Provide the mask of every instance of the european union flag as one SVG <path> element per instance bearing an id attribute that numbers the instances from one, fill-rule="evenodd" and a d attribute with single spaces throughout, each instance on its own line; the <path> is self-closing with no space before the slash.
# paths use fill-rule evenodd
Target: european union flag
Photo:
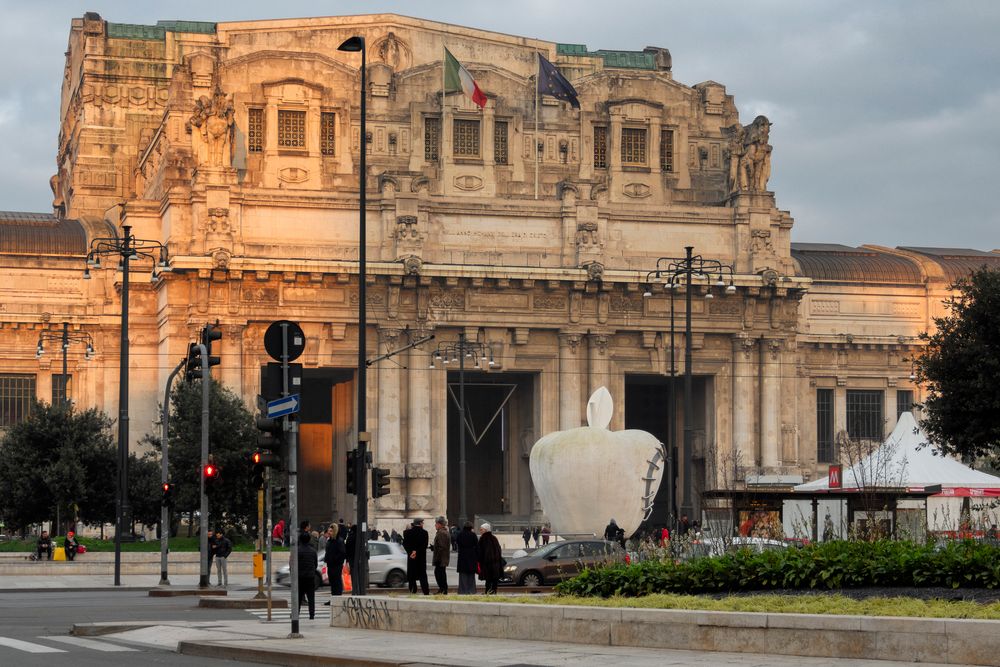
<path id="1" fill-rule="evenodd" d="M 580 104 L 578 100 L 578 93 L 565 77 L 559 72 L 557 68 L 539 53 L 539 67 L 537 91 L 541 95 L 548 95 L 570 103 L 574 109 L 580 109 Z"/>

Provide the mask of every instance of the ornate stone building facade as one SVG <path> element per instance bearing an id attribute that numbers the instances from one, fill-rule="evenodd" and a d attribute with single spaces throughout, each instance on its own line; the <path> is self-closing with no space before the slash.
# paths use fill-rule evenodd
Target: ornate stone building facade
<path id="1" fill-rule="evenodd" d="M 3 214 L 0 218 L 0 406 L 6 421 L 16 419 L 27 395 L 49 400 L 59 368 L 52 355 L 34 356 L 38 332 L 67 323 L 95 337 L 96 359 L 70 350 L 71 395 L 78 403 L 116 413 L 121 273 L 107 267 L 82 280 L 88 239 L 120 233 L 121 224 L 168 246 L 172 271 L 155 284 L 132 286 L 132 440 L 151 430 L 166 376 L 204 323 L 219 320 L 225 332 L 217 378 L 252 402 L 261 389 L 264 329 L 277 318 L 299 321 L 306 334 L 301 470 L 304 511 L 314 517 L 353 515 L 341 463 L 356 438 L 353 378 L 357 355 L 359 182 L 368 190 L 368 356 L 373 357 L 427 334 L 452 342 L 461 333 L 492 348 L 496 366 L 467 374 L 473 417 L 469 508 L 478 515 L 540 518 L 526 463 L 533 442 L 547 432 L 581 425 L 588 394 L 605 384 L 617 400 L 612 428 L 643 427 L 665 440 L 680 418 L 664 409 L 670 379 L 671 292 L 647 284 L 658 257 L 683 257 L 685 247 L 732 266 L 735 295 L 715 286 L 719 276 L 697 277 L 692 308 L 694 395 L 693 487 L 697 490 L 719 486 L 724 461 L 737 461 L 739 478 L 809 479 L 823 471 L 839 430 L 892 429 L 899 406 L 920 400 L 907 361 L 956 273 L 1000 257 L 990 252 L 792 245 L 792 219 L 767 188 L 771 150 L 766 117 L 744 124 L 725 86 L 709 81 L 690 86 L 674 81 L 666 48 L 607 52 L 390 15 L 221 23 L 116 24 L 89 13 L 71 26 L 63 87 L 53 215 Z M 439 511 L 457 519 L 457 412 L 449 390 L 457 380 L 454 371 L 431 369 L 426 345 L 372 367 L 367 400 L 375 463 L 391 470 L 392 492 L 372 506 L 380 527 Z M 579 92 L 581 109 L 535 94 L 536 52 L 555 62 Z M 442 95 L 442 57 L 445 46 L 469 69 L 489 98 L 482 111 L 460 93 Z M 368 42 L 368 136 L 360 133 L 360 58 L 336 47 L 355 33 Z M 674 320 L 676 350 L 684 349 L 682 291 Z M 367 151 L 368 174 L 358 175 L 360 150 Z M 683 354 L 676 353 L 675 374 L 683 373 Z"/>

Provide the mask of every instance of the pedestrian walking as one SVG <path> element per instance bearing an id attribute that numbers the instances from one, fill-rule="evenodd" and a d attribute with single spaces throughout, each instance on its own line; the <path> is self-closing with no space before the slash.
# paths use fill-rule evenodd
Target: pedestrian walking
<path id="1" fill-rule="evenodd" d="M 531 531 L 529 527 L 525 527 L 522 532 L 522 537 L 524 544 L 525 549 L 528 549 L 531 536 Z"/>
<path id="2" fill-rule="evenodd" d="M 451 525 L 450 530 L 451 547 L 453 551 L 457 551 L 458 547 L 457 539 L 460 531 L 459 527 L 456 525 Z"/>
<path id="3" fill-rule="evenodd" d="M 616 522 L 614 518 L 611 518 L 608 525 L 606 527 L 604 533 L 604 539 L 607 541 L 616 541 L 618 534 L 618 527 Z"/>
<path id="4" fill-rule="evenodd" d="M 214 537 L 213 556 L 215 562 L 217 574 L 217 585 L 221 587 L 228 587 L 228 578 L 227 559 L 232 551 L 232 543 L 223 533 L 221 529 L 216 529 Z"/>
<path id="5" fill-rule="evenodd" d="M 433 560 L 434 572 L 437 588 L 436 595 L 448 595 L 447 568 L 450 562 L 451 540 L 447 525 L 447 519 L 443 516 L 438 516 L 435 520 L 436 533 L 433 544 Z"/>
<path id="6" fill-rule="evenodd" d="M 540 541 L 541 529 L 539 526 L 535 526 L 532 532 L 532 536 L 536 550 L 540 545 Z"/>
<path id="7" fill-rule="evenodd" d="M 477 559 L 480 571 L 480 578 L 484 580 L 486 594 L 497 594 L 497 589 L 505 562 L 502 556 L 502 551 L 498 540 L 492 532 L 491 524 L 483 523 L 480 527 L 480 535 L 477 547 Z"/>
<path id="8" fill-rule="evenodd" d="M 542 544 L 545 545 L 549 544 L 551 533 L 550 527 L 546 524 L 542 529 Z"/>
<path id="9" fill-rule="evenodd" d="M 477 551 L 478 539 L 473 529 L 474 527 L 472 521 L 466 521 L 456 539 L 457 545 L 457 568 L 459 579 L 459 595 L 476 594 Z"/>
<path id="10" fill-rule="evenodd" d="M 403 547 L 407 554 L 407 579 L 410 593 L 416 593 L 418 580 L 420 585 L 423 595 L 429 595 L 429 585 L 427 576 L 426 557 L 429 541 L 429 535 L 423 527 L 423 519 L 417 518 L 412 521 L 411 527 L 403 531 Z"/>
<path id="11" fill-rule="evenodd" d="M 299 611 L 301 609 L 302 597 L 306 598 L 308 606 L 309 618 L 315 619 L 315 586 L 318 561 L 317 553 L 311 544 L 311 535 L 306 530 L 299 534 L 299 543 L 297 551 L 299 600 L 297 602 Z"/>
<path id="12" fill-rule="evenodd" d="M 272 531 L 272 544 L 276 546 L 282 546 L 284 543 L 284 530 L 285 522 L 283 518 L 277 522 Z"/>
<path id="13" fill-rule="evenodd" d="M 352 577 L 356 574 L 356 545 L 357 537 L 355 528 L 350 524 L 348 524 L 344 530 L 345 538 L 346 558 Z"/>
<path id="14" fill-rule="evenodd" d="M 328 537 L 325 547 L 324 560 L 326 564 L 331 592 L 331 596 L 341 596 L 343 592 L 343 567 L 347 555 L 345 542 L 339 532 L 339 527 L 336 523 L 327 528 Z M 330 601 L 326 601 L 325 605 L 330 605 Z"/>

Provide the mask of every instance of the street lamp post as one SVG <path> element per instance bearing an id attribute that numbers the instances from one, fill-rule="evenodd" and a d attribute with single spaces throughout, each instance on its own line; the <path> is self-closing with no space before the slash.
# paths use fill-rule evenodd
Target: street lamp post
<path id="1" fill-rule="evenodd" d="M 467 505 L 466 446 L 465 359 L 473 359 L 475 369 L 491 368 L 496 365 L 491 347 L 487 344 L 467 340 L 464 331 L 459 333 L 457 342 L 440 344 L 431 355 L 430 369 L 436 368 L 435 361 L 439 361 L 444 366 L 457 363 L 459 368 L 459 395 L 458 404 L 460 416 L 459 435 L 459 525 L 464 525 L 468 518 Z"/>
<path id="2" fill-rule="evenodd" d="M 359 332 L 357 366 L 357 411 L 358 463 L 355 473 L 357 507 L 356 528 L 357 533 L 354 560 L 357 566 L 357 573 L 352 573 L 352 592 L 356 595 L 366 595 L 368 580 L 367 543 L 368 539 L 367 513 L 368 507 L 367 467 L 369 462 L 366 405 L 366 375 L 366 172 L 367 131 L 366 124 L 366 46 L 364 37 L 355 35 L 345 40 L 337 49 L 346 52 L 361 52 L 360 87 L 360 157 L 359 180 L 359 306 L 358 320 Z"/>
<path id="3" fill-rule="evenodd" d="M 128 326 L 130 261 L 143 258 L 155 260 L 151 276 L 153 284 L 157 282 L 161 273 L 170 271 L 167 247 L 156 240 L 137 239 L 132 233 L 130 225 L 122 225 L 122 237 L 99 237 L 91 240 L 84 275 L 84 279 L 91 279 L 90 269 L 101 269 L 101 257 L 118 255 L 119 267 L 122 272 L 122 292 L 119 383 L 118 466 L 116 510 L 114 586 L 121 586 L 121 537 L 130 514 L 128 495 L 128 449 L 129 403 L 128 383 L 129 353 Z M 121 211 L 124 218 L 124 203 Z"/>
<path id="4" fill-rule="evenodd" d="M 670 292 L 671 304 L 671 350 L 670 354 L 671 376 L 670 398 L 671 410 L 670 420 L 673 421 L 674 333 L 674 290 L 685 287 L 685 333 L 683 403 L 683 448 L 682 459 L 683 481 L 680 514 L 689 515 L 693 514 L 692 493 L 692 454 L 694 434 L 693 422 L 692 315 L 692 286 L 694 277 L 707 284 L 706 299 L 714 298 L 712 287 L 724 288 L 726 295 L 736 294 L 733 265 L 698 255 L 693 255 L 693 246 L 686 246 L 684 258 L 661 257 L 657 261 L 656 268 L 647 274 L 645 297 L 652 297 L 652 283 L 661 281 Z M 670 423 L 669 440 L 673 440 L 674 426 Z M 673 507 L 674 499 L 671 495 L 668 499 L 668 508 Z M 673 494 L 673 483 L 667 486 L 668 493 Z M 728 277 L 728 283 L 723 278 Z"/>
<path id="5" fill-rule="evenodd" d="M 62 376 L 63 388 L 61 400 L 61 404 L 64 408 L 69 405 L 70 400 L 68 390 L 68 350 L 71 342 L 86 343 L 85 359 L 89 361 L 94 356 L 93 338 L 88 332 L 80 331 L 69 331 L 69 322 L 64 322 L 60 333 L 52 331 L 42 331 L 39 336 L 36 352 L 36 358 L 40 358 L 44 353 L 44 342 L 49 341 L 59 341 L 61 345 L 62 359 Z"/>

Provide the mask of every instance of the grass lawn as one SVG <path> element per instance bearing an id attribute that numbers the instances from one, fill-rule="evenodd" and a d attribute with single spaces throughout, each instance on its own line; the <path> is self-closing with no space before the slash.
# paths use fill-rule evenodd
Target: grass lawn
<path id="1" fill-rule="evenodd" d="M 526 604 L 571 605 L 602 607 L 784 613 L 941 618 L 983 619 L 1000 620 L 1000 603 L 985 604 L 965 601 L 927 600 L 902 597 L 855 600 L 842 595 L 832 593 L 819 595 L 783 595 L 767 594 L 729 597 L 718 599 L 706 596 L 666 594 L 659 594 L 635 598 L 616 597 L 600 598 L 551 595 L 521 596 L 447 596 L 448 600 L 495 602 Z"/>
<path id="2" fill-rule="evenodd" d="M 184 552 L 197 552 L 199 548 L 199 537 L 176 537 L 169 540 L 169 547 L 171 551 Z M 36 540 L 11 540 L 0 542 L 0 552 L 30 552 L 36 549 Z M 152 540 L 143 542 L 128 542 L 122 543 L 121 548 L 123 552 L 160 552 L 160 540 Z M 79 542 L 87 547 L 88 551 L 97 552 L 114 552 L 114 541 L 85 538 L 79 538 Z M 254 551 L 254 544 L 250 542 L 235 542 L 233 546 L 234 551 L 242 551 L 249 552 Z M 55 546 L 62 546 L 62 535 L 54 540 Z M 285 547 L 272 547 L 273 551 L 288 551 Z"/>

